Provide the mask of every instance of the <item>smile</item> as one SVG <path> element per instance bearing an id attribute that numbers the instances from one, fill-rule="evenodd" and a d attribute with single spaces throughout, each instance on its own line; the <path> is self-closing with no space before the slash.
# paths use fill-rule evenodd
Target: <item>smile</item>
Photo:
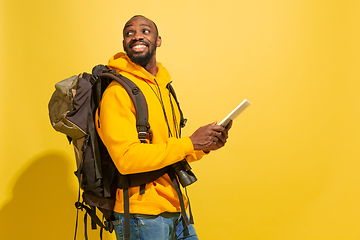
<path id="1" fill-rule="evenodd" d="M 140 42 L 136 43 L 135 43 L 129 47 L 133 50 L 131 51 L 138 52 L 142 52 L 147 48 L 147 44 L 143 42 L 139 43 Z"/>
<path id="2" fill-rule="evenodd" d="M 131 48 L 137 50 L 142 50 L 146 48 L 146 46 L 144 45 L 136 45 Z"/>

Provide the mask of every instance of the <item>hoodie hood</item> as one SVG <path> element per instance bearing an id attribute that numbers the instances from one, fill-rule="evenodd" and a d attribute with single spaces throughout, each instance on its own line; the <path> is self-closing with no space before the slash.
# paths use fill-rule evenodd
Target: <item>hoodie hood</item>
<path id="1" fill-rule="evenodd" d="M 110 58 L 108 63 L 108 67 L 113 70 L 116 70 L 117 73 L 121 73 L 125 72 L 129 74 L 133 75 L 139 78 L 150 81 L 150 82 L 155 83 L 154 78 L 158 83 L 160 85 L 167 85 L 171 80 L 170 76 L 168 72 L 165 67 L 163 67 L 161 63 L 157 62 L 157 66 L 158 70 L 156 76 L 154 76 L 141 66 L 134 63 L 129 58 L 126 53 L 122 52 L 115 54 L 114 56 Z"/>

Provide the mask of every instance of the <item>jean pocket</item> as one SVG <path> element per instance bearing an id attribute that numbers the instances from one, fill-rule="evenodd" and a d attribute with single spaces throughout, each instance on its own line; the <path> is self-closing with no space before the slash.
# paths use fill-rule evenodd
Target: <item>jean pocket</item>
<path id="1" fill-rule="evenodd" d="M 121 219 L 117 220 L 112 221 L 112 223 L 114 227 L 115 232 L 117 240 L 123 240 L 123 220 Z"/>

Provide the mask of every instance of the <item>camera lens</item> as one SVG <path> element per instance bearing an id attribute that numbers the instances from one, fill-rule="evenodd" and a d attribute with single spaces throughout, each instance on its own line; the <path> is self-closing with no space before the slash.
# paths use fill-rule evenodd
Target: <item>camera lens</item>
<path id="1" fill-rule="evenodd" d="M 179 162 L 174 164 L 173 165 L 174 170 L 182 186 L 184 187 L 188 186 L 197 181 L 197 179 L 193 172 L 192 173 L 191 168 L 190 166 L 186 160 L 183 160 Z"/>
<path id="2" fill-rule="evenodd" d="M 180 170 L 177 174 L 179 181 L 183 187 L 189 186 L 190 185 L 196 181 L 197 181 L 197 179 L 193 173 L 189 170 L 190 171 L 186 171 Z"/>

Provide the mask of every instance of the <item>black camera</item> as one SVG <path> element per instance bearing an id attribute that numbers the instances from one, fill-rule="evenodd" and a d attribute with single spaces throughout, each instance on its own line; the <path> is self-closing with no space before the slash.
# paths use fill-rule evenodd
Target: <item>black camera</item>
<path id="1" fill-rule="evenodd" d="M 172 165 L 173 168 L 182 186 L 184 187 L 188 186 L 197 181 L 197 179 L 193 172 L 192 173 L 191 168 L 188 162 L 185 159 Z"/>

